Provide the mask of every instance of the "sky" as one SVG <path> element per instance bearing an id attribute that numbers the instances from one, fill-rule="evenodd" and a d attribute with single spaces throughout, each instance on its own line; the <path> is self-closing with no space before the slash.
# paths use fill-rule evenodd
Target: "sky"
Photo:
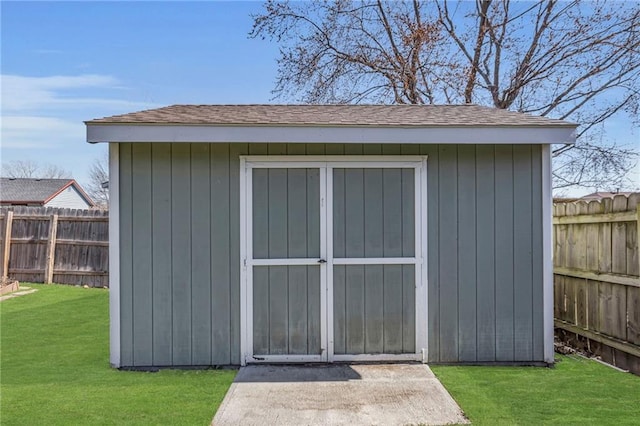
<path id="1" fill-rule="evenodd" d="M 276 72 L 277 46 L 266 41 L 249 39 L 247 35 L 252 25 L 250 14 L 260 12 L 262 4 L 250 2 L 2 2 L 0 6 L 1 19 L 2 117 L 1 161 L 28 160 L 54 164 L 70 171 L 81 184 L 87 181 L 90 164 L 106 150 L 106 144 L 91 145 L 86 142 L 85 120 L 174 104 L 269 103 Z"/>
<path id="2" fill-rule="evenodd" d="M 0 1 L 1 36 L 1 136 L 0 161 L 26 160 L 53 164 L 67 170 L 83 185 L 88 182 L 88 173 L 92 163 L 106 152 L 106 144 L 91 145 L 86 142 L 85 120 L 174 104 L 217 104 L 274 103 L 271 92 L 276 78 L 278 50 L 277 43 L 247 37 L 253 23 L 250 14 L 262 11 L 261 3 L 240 1 L 226 2 L 62 2 Z M 614 120 L 607 125 L 613 136 L 630 133 L 626 120 Z M 640 183 L 639 165 L 633 178 Z M 580 195 L 589 191 L 582 189 L 570 194 Z M 634 138 L 639 138 L 636 128 Z"/>

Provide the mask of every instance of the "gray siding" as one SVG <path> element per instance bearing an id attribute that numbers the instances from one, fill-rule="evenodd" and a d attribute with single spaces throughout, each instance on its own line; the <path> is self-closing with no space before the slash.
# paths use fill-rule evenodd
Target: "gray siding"
<path id="1" fill-rule="evenodd" d="M 139 144 L 120 144 L 121 284 L 121 366 L 222 365 L 239 363 L 239 225 L 238 208 L 239 172 L 238 155 L 248 153 L 246 144 L 227 145 L 189 144 Z"/>
<path id="2" fill-rule="evenodd" d="M 239 155 L 280 155 L 284 154 L 337 155 L 417 154 L 428 155 L 428 305 L 429 360 L 433 362 L 484 361 L 543 361 L 542 312 L 542 277 L 541 146 L 406 145 L 274 144 L 135 144 L 120 144 L 121 366 L 219 365 L 240 363 Z M 399 333 L 398 340 L 380 341 L 392 351 L 404 350 L 412 332 L 407 311 L 403 330 L 389 330 L 389 336 Z M 345 230 L 345 250 L 357 250 L 359 230 Z M 411 288 L 410 273 L 389 269 L 390 279 Z M 378 336 L 364 332 L 352 344 L 381 344 Z M 402 233 L 402 255 L 409 255 L 409 235 L 389 224 L 391 231 Z M 380 285 L 380 275 L 363 272 L 362 285 Z M 293 340 L 287 343 L 295 351 L 312 350 Z M 361 267 L 350 267 L 343 273 L 358 274 Z M 375 246 L 376 235 L 365 233 Z"/>

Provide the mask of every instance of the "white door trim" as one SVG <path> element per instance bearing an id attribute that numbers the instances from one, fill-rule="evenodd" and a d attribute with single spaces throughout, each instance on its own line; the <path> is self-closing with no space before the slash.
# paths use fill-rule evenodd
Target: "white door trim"
<path id="1" fill-rule="evenodd" d="M 255 259 L 247 258 L 247 266 L 281 266 L 302 265 L 300 266 L 309 265 L 318 265 L 322 257 L 317 258 L 302 258 L 280 259 Z"/>
<path id="2" fill-rule="evenodd" d="M 327 361 L 327 349 L 325 343 L 327 339 L 326 321 L 321 321 L 320 326 L 321 355 L 257 355 L 253 353 L 253 266 L 304 265 L 319 265 L 321 290 L 320 295 L 320 313 L 326 312 L 327 299 L 325 290 L 326 282 L 326 264 L 319 263 L 320 259 L 326 258 L 326 176 L 326 169 L 321 166 L 313 165 L 306 168 L 319 168 L 320 214 L 320 258 L 253 259 L 253 234 L 252 217 L 253 208 L 252 201 L 253 187 L 252 169 L 259 168 L 245 156 L 240 156 L 240 249 L 241 269 L 240 273 L 241 317 L 241 365 L 245 366 L 247 362 L 318 362 Z M 268 168 L 294 168 L 274 165 Z"/>
<path id="3" fill-rule="evenodd" d="M 241 365 L 251 362 L 317 362 L 383 360 L 417 360 L 425 362 L 428 347 L 427 252 L 427 172 L 427 156 L 297 156 L 240 156 L 240 249 L 241 269 L 240 273 L 241 321 Z M 382 354 L 334 355 L 333 326 L 333 266 L 352 264 L 415 264 L 416 295 L 415 354 Z M 415 172 L 415 257 L 397 258 L 333 258 L 333 168 L 413 168 Z M 252 259 L 252 172 L 252 168 L 320 168 L 320 259 Z M 284 265 L 315 265 L 322 258 L 328 262 L 320 265 L 321 295 L 321 343 L 322 355 L 261 355 L 253 358 L 253 299 L 252 278 L 253 266 Z"/>
<path id="4" fill-rule="evenodd" d="M 254 364 L 285 363 L 304 363 L 313 362 L 318 363 L 327 362 L 323 353 L 322 355 L 261 355 L 251 356 L 247 362 Z"/>
<path id="5" fill-rule="evenodd" d="M 249 276 L 252 269 L 247 267 L 247 241 L 248 237 L 247 222 L 247 192 L 251 190 L 247 188 L 247 168 L 246 161 L 244 156 L 240 156 L 239 161 L 240 165 L 239 177 L 240 181 L 239 186 L 239 196 L 240 208 L 239 212 L 240 218 L 240 353 L 240 361 L 242 366 L 246 366 L 246 360 L 249 355 L 249 348 L 253 346 L 252 337 L 252 333 L 247 332 L 248 324 L 253 324 L 253 319 L 249 317 L 248 308 L 246 307 L 250 306 L 248 292 L 249 291 L 247 282 L 252 281 L 252 277 Z"/>
<path id="6" fill-rule="evenodd" d="M 328 165 L 332 167 L 357 168 L 376 168 L 387 167 L 389 168 L 418 167 L 421 160 L 426 156 L 380 155 L 328 155 L 326 156 L 320 155 L 260 156 L 250 156 L 243 156 L 245 161 L 251 163 L 252 167 L 257 168 L 306 168 L 321 167 L 324 165 Z"/>
<path id="7" fill-rule="evenodd" d="M 325 320 L 328 332 L 327 337 L 327 361 L 331 363 L 335 361 L 334 354 L 335 345 L 334 338 L 334 324 L 333 299 L 334 295 L 333 290 L 333 270 L 334 266 L 333 233 L 333 173 L 326 173 L 326 185 L 328 189 L 326 200 L 327 210 L 326 209 L 327 235 L 327 265 L 326 289 L 327 309 L 327 314 Z"/>
<path id="8" fill-rule="evenodd" d="M 395 264 L 404 265 L 417 264 L 421 261 L 415 257 L 384 257 L 382 258 L 333 258 L 333 265 L 369 265 L 386 264 L 390 265 Z"/>
<path id="9" fill-rule="evenodd" d="M 327 295 L 328 277 L 328 267 L 326 263 L 320 263 L 320 317 L 321 349 L 321 361 L 325 362 L 329 361 L 328 357 L 329 353 L 328 348 L 328 337 L 333 334 L 329 332 L 327 321 L 323 320 L 323 314 L 329 310 L 329 300 Z M 320 252 L 321 259 L 327 259 L 327 240 L 329 240 L 327 229 L 327 224 L 332 221 L 327 219 L 328 215 L 327 206 L 327 198 L 333 198 L 328 196 L 327 179 L 327 168 L 320 167 Z"/>
<path id="10" fill-rule="evenodd" d="M 422 157 L 420 172 L 416 170 L 415 177 L 415 191 L 416 195 L 415 206 L 416 227 L 415 254 L 419 261 L 416 267 L 416 292 L 415 301 L 416 305 L 415 309 L 416 315 L 416 353 L 420 355 L 419 360 L 426 363 L 428 359 L 428 255 L 427 188 L 427 157 Z"/>

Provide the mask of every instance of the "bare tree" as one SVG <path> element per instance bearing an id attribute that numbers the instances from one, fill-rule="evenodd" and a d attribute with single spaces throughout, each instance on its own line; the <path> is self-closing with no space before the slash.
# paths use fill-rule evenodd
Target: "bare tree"
<path id="1" fill-rule="evenodd" d="M 640 97 L 640 3 L 539 0 L 535 2 L 512 2 L 508 0 L 478 0 L 474 2 L 422 1 L 417 0 L 392 2 L 339 0 L 307 3 L 267 1 L 263 14 L 255 15 L 251 36 L 278 41 L 281 50 L 274 96 L 304 103 L 410 103 L 414 104 L 473 103 L 572 121 L 580 124 L 577 143 L 554 150 L 554 174 L 556 187 L 618 185 L 639 154 L 631 147 L 606 142 L 602 124 L 614 115 L 625 114 L 637 125 Z"/>
<path id="2" fill-rule="evenodd" d="M 109 165 L 108 152 L 105 152 L 95 159 L 91 165 L 89 172 L 89 180 L 86 186 L 87 191 L 98 207 L 106 208 L 108 207 L 109 199 Z"/>
<path id="3" fill-rule="evenodd" d="M 53 164 L 43 164 L 29 160 L 15 160 L 3 164 L 0 174 L 4 177 L 15 178 L 41 178 L 56 179 L 71 178 L 71 172 Z"/>

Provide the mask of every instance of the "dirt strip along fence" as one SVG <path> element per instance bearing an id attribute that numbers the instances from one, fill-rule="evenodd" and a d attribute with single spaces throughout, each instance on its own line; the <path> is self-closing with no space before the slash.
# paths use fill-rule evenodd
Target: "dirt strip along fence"
<path id="1" fill-rule="evenodd" d="M 640 375 L 640 277 L 639 248 L 640 194 L 633 194 L 628 197 L 621 195 L 596 201 L 579 201 L 554 204 L 554 311 L 556 336 L 569 345 L 601 357 L 604 361 Z"/>
<path id="2" fill-rule="evenodd" d="M 16 207 L 0 207 L 0 234 L 1 260 L 0 269 L 2 276 L 25 282 L 59 283 L 97 287 L 108 286 L 108 212 L 99 210 L 79 210 L 37 207 Z"/>

